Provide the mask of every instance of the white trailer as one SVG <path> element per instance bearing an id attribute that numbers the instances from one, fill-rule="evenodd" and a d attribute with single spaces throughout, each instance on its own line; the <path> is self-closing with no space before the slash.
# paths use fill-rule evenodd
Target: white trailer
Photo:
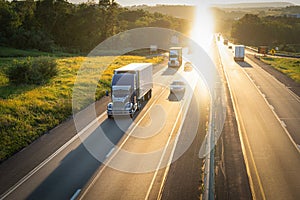
<path id="1" fill-rule="evenodd" d="M 114 71 L 114 75 L 112 81 L 112 86 L 111 90 L 112 98 L 112 102 L 108 104 L 107 111 L 108 116 L 111 117 L 114 115 L 129 115 L 132 117 L 136 110 L 139 110 L 141 107 L 141 102 L 146 101 L 150 99 L 152 95 L 153 82 L 152 71 L 152 63 L 132 63 Z"/>
<path id="2" fill-rule="evenodd" d="M 243 45 L 236 45 L 234 49 L 234 60 L 237 61 L 244 61 L 245 51 L 245 46 Z"/>

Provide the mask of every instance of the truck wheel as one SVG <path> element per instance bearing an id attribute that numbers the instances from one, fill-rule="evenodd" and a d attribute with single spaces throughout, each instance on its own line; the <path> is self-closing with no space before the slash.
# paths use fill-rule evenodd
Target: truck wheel
<path id="1" fill-rule="evenodd" d="M 151 99 L 152 95 L 152 90 L 149 91 L 149 95 L 148 99 Z"/>

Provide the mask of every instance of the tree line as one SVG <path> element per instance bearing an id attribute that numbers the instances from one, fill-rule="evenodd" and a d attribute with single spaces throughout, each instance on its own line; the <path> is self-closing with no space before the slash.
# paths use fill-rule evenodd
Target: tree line
<path id="1" fill-rule="evenodd" d="M 300 19 L 291 17 L 283 16 L 273 16 L 259 17 L 256 15 L 250 14 L 246 14 L 241 18 L 233 23 L 231 33 L 232 38 L 237 42 L 247 45 L 260 46 L 258 45 L 279 46 L 285 46 L 285 48 L 289 48 L 288 51 L 300 51 L 299 46 L 300 48 Z"/>
<path id="2" fill-rule="evenodd" d="M 150 13 L 141 9 L 137 10 L 130 10 L 119 5 L 113 0 L 99 0 L 99 2 L 89 1 L 87 3 L 73 4 L 64 0 L 40 0 L 36 1 L 32 0 L 19 1 L 13 0 L 14 1 L 0 0 L 0 45 L 24 49 L 34 49 L 51 52 L 56 51 L 61 51 L 75 53 L 86 53 L 93 49 L 98 44 L 109 37 L 126 30 L 141 27 L 156 27 L 167 28 L 182 32 L 186 31 L 187 25 L 187 21 L 158 13 Z"/>

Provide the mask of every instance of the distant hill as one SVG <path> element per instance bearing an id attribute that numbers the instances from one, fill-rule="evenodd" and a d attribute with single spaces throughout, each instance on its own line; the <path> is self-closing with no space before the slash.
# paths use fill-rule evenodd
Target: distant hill
<path id="1" fill-rule="evenodd" d="M 294 6 L 294 4 L 286 2 L 275 2 L 271 3 L 251 3 L 229 4 L 224 4 L 212 5 L 213 8 L 224 10 L 227 14 L 223 17 L 227 18 L 230 16 L 226 16 L 230 12 L 236 12 L 229 18 L 234 17 L 232 18 L 240 17 L 247 13 L 258 14 L 269 15 L 267 14 L 274 15 L 286 14 L 291 13 L 291 14 L 298 13 L 300 6 Z M 152 13 L 157 12 L 175 17 L 180 18 L 192 20 L 194 17 L 196 9 L 195 6 L 179 5 L 159 5 L 153 6 L 142 5 L 138 6 L 127 7 L 130 9 L 142 9 L 148 11 Z"/>
<path id="2" fill-rule="evenodd" d="M 282 7 L 281 8 L 289 6 L 293 6 L 294 4 L 287 2 L 263 2 L 259 3 L 247 3 L 229 4 L 219 4 L 213 5 L 214 7 L 225 8 L 278 8 Z"/>
<path id="3" fill-rule="evenodd" d="M 144 5 L 140 6 L 133 6 L 128 8 L 131 9 L 142 9 L 148 11 L 152 13 L 157 12 L 175 17 L 184 19 L 188 19 L 190 20 L 194 18 L 195 8 L 194 6 L 178 5 L 161 5 L 151 6 Z"/>

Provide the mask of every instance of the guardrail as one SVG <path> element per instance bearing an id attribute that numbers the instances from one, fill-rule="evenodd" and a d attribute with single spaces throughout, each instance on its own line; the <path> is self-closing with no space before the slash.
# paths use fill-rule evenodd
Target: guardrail
<path id="1" fill-rule="evenodd" d="M 206 140 L 206 152 L 209 151 L 209 152 L 205 159 L 204 174 L 204 187 L 203 200 L 213 200 L 214 198 L 214 146 L 214 111 L 213 104 L 211 104 L 210 120 L 207 137 Z"/>
<path id="2" fill-rule="evenodd" d="M 275 53 L 274 56 L 284 57 L 291 58 L 300 58 L 300 54 L 299 56 L 297 55 L 292 55 L 280 53 Z M 255 48 L 248 46 L 244 46 L 248 49 L 254 51 L 258 53 L 258 50 Z M 271 55 L 269 53 L 265 55 Z"/>

